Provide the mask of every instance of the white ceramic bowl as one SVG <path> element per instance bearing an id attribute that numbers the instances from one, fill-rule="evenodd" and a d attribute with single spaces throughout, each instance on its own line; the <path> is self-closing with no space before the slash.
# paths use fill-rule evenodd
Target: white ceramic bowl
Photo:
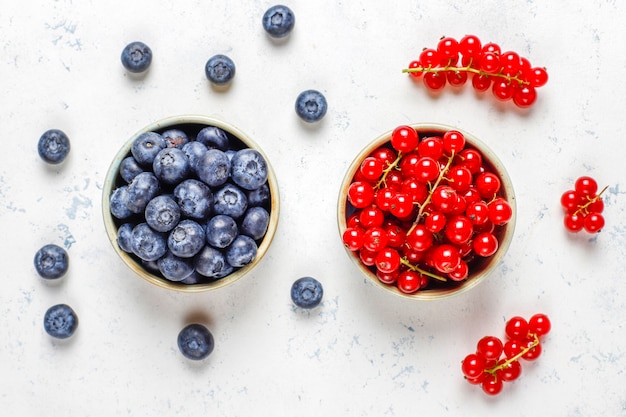
<path id="1" fill-rule="evenodd" d="M 109 239 L 115 251 L 126 265 L 140 277 L 150 283 L 163 288 L 183 292 L 201 292 L 218 289 L 232 284 L 250 272 L 261 260 L 268 250 L 275 234 L 278 225 L 279 211 L 279 191 L 275 174 L 269 160 L 259 145 L 233 125 L 217 119 L 200 115 L 180 115 L 166 118 L 146 126 L 130 137 L 115 155 L 106 175 L 103 188 L 102 203 L 102 210 L 105 228 Z M 222 129 L 233 139 L 239 140 L 243 146 L 255 149 L 261 153 L 267 162 L 268 170 L 268 184 L 270 192 L 270 219 L 267 231 L 258 246 L 256 258 L 249 264 L 220 279 L 193 284 L 186 284 L 169 280 L 144 268 L 140 259 L 122 250 L 117 244 L 117 233 L 119 226 L 124 222 L 115 218 L 110 212 L 110 196 L 115 189 L 124 183 L 119 173 L 121 161 L 130 154 L 131 147 L 136 138 L 143 133 L 151 131 L 160 132 L 173 128 L 179 128 L 193 135 L 206 126 L 214 126 Z"/>

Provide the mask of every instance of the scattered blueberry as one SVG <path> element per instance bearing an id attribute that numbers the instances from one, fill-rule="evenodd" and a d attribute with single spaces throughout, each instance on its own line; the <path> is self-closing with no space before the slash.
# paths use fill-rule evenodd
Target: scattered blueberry
<path id="1" fill-rule="evenodd" d="M 179 349 L 183 356 L 191 360 L 202 360 L 210 355 L 214 348 L 214 338 L 210 331 L 205 326 L 195 323 L 185 326 L 179 333 L 177 341 Z"/>
<path id="2" fill-rule="evenodd" d="M 185 144 L 189 143 L 189 139 L 186 133 L 179 129 L 173 128 L 165 131 L 160 135 L 165 139 L 166 147 L 182 148 Z"/>
<path id="3" fill-rule="evenodd" d="M 133 253 L 141 259 L 145 261 L 155 261 L 167 253 L 167 240 L 165 235 L 155 231 L 146 223 L 140 223 L 134 227 L 131 236 L 131 248 Z"/>
<path id="4" fill-rule="evenodd" d="M 141 134 L 136 138 L 131 147 L 131 153 L 139 165 L 152 167 L 153 162 L 156 156 L 162 149 L 166 148 L 166 144 L 165 141 L 161 135 L 155 132 L 146 132 Z"/>
<path id="5" fill-rule="evenodd" d="M 183 145 L 182 149 L 189 161 L 190 168 L 192 172 L 196 172 L 197 161 L 201 158 L 208 149 L 206 145 L 198 141 L 191 141 L 184 145 Z"/>
<path id="6" fill-rule="evenodd" d="M 205 277 L 216 279 L 222 278 L 234 271 L 234 267 L 227 262 L 224 253 L 220 250 L 207 245 L 206 244 L 194 258 L 194 263 L 195 271 Z"/>
<path id="7" fill-rule="evenodd" d="M 294 304 L 299 307 L 308 309 L 313 308 L 320 304 L 323 297 L 323 288 L 320 282 L 311 277 L 303 277 L 298 279 L 292 284 L 291 291 L 291 298 Z"/>
<path id="8" fill-rule="evenodd" d="M 121 56 L 121 62 L 125 69 L 132 73 L 140 73 L 146 71 L 150 66 L 152 59 L 152 51 L 147 45 L 142 42 L 136 41 L 128 44 L 123 50 Z"/>
<path id="9" fill-rule="evenodd" d="M 175 200 L 184 216 L 194 219 L 201 220 L 207 218 L 211 211 L 213 202 L 213 194 L 210 188 L 204 182 L 194 179 L 187 179 L 180 183 L 174 188 L 173 195 Z"/>
<path id="10" fill-rule="evenodd" d="M 247 197 L 241 189 L 233 184 L 228 183 L 214 193 L 214 201 L 213 212 L 217 214 L 224 214 L 236 219 L 241 218 L 247 209 Z"/>
<path id="11" fill-rule="evenodd" d="M 174 199 L 168 195 L 159 195 L 150 200 L 145 209 L 145 219 L 147 224 L 153 229 L 158 232 L 167 232 L 173 229 L 178 223 L 181 217 L 181 211 L 178 205 Z"/>
<path id="12" fill-rule="evenodd" d="M 167 240 L 167 245 L 169 249 L 174 255 L 185 258 L 193 257 L 195 255 L 201 250 L 204 245 L 205 239 L 205 232 L 201 225 L 194 221 L 189 219 L 186 219 L 179 222 L 177 226 L 169 233 Z"/>
<path id="13" fill-rule="evenodd" d="M 59 164 L 65 160 L 69 153 L 70 149 L 70 142 L 68 136 L 62 131 L 58 129 L 49 129 L 40 136 L 38 143 L 38 152 L 40 157 L 46 162 L 50 164 Z"/>
<path id="14" fill-rule="evenodd" d="M 275 5 L 268 9 L 263 16 L 262 23 L 264 29 L 272 38 L 282 38 L 288 35 L 293 29 L 295 22 L 295 16 L 291 9 L 283 5 Z"/>
<path id="15" fill-rule="evenodd" d="M 124 223 L 118 228 L 117 235 L 117 241 L 118 245 L 123 251 L 128 253 L 132 253 L 132 246 L 131 242 L 132 238 L 133 223 Z"/>
<path id="16" fill-rule="evenodd" d="M 66 339 L 72 336 L 78 327 L 79 320 L 74 310 L 69 306 L 65 304 L 58 304 L 49 308 L 44 315 L 44 322 L 43 322 L 45 331 L 51 336 L 58 339 Z"/>
<path id="17" fill-rule="evenodd" d="M 231 176 L 234 183 L 247 190 L 257 189 L 267 181 L 268 177 L 268 167 L 266 161 L 259 151 L 250 148 L 246 148 L 236 152 L 232 158 L 231 163 Z"/>
<path id="18" fill-rule="evenodd" d="M 233 242 L 239 233 L 237 224 L 232 217 L 225 215 L 217 215 L 212 217 L 207 224 L 206 231 L 206 239 L 207 243 L 215 248 L 225 248 Z"/>
<path id="19" fill-rule="evenodd" d="M 241 233 L 251 237 L 255 240 L 261 239 L 265 234 L 269 226 L 270 216 L 267 210 L 260 206 L 256 206 L 248 209 L 241 223 Z"/>
<path id="20" fill-rule="evenodd" d="M 128 194 L 128 198 L 126 205 L 129 210 L 134 213 L 142 213 L 150 200 L 158 194 L 160 187 L 159 179 L 151 172 L 144 172 L 139 174 L 132 180 L 127 189 Z"/>
<path id="21" fill-rule="evenodd" d="M 125 219 L 133 215 L 133 212 L 128 208 L 129 196 L 128 189 L 128 185 L 124 185 L 114 190 L 110 197 L 110 202 L 109 202 L 111 214 L 118 219 Z"/>
<path id="22" fill-rule="evenodd" d="M 225 153 L 218 149 L 209 149 L 202 157 L 198 159 L 196 166 L 196 174 L 201 180 L 211 187 L 217 187 L 226 183 L 230 177 L 231 167 L 231 162 Z"/>
<path id="23" fill-rule="evenodd" d="M 184 152 L 178 148 L 165 148 L 158 153 L 153 163 L 153 171 L 157 178 L 164 183 L 169 184 L 175 184 L 185 179 L 188 175 L 190 170 L 189 161 Z"/>
<path id="24" fill-rule="evenodd" d="M 37 272 L 42 278 L 49 279 L 56 279 L 62 277 L 67 271 L 69 267 L 69 256 L 65 249 L 55 244 L 47 244 L 37 251 L 34 258 L 34 265 Z"/>
<path id="25" fill-rule="evenodd" d="M 205 74 L 207 79 L 212 83 L 219 86 L 225 85 L 231 82 L 235 75 L 235 70 L 236 70 L 234 62 L 227 56 L 219 54 L 210 58 L 205 65 Z"/>
<path id="26" fill-rule="evenodd" d="M 134 177 L 144 171 L 142 167 L 138 164 L 135 158 L 131 156 L 128 156 L 121 161 L 119 169 L 120 176 L 123 178 L 126 183 L 130 183 Z"/>
<path id="27" fill-rule="evenodd" d="M 303 121 L 310 123 L 316 122 L 322 119 L 325 115 L 327 111 L 327 102 L 323 94 L 316 90 L 306 90 L 299 94 L 296 100 L 295 107 L 296 112 Z"/>
<path id="28" fill-rule="evenodd" d="M 166 279 L 177 282 L 184 280 L 194 272 L 194 266 L 192 260 L 188 258 L 182 258 L 175 255 L 168 251 L 165 255 L 157 260 L 157 264 L 160 272 Z"/>
<path id="29" fill-rule="evenodd" d="M 195 140 L 205 145 L 209 149 L 215 148 L 224 151 L 228 150 L 229 144 L 229 139 L 225 131 L 219 127 L 213 126 L 207 126 L 199 131 Z"/>
<path id="30" fill-rule="evenodd" d="M 239 235 L 233 242 L 231 245 L 226 248 L 226 261 L 234 267 L 242 267 L 251 263 L 256 257 L 258 249 L 256 242 L 251 237 L 244 235 Z"/>

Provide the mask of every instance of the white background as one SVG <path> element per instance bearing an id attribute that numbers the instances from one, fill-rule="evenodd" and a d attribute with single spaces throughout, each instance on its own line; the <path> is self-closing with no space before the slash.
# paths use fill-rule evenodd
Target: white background
<path id="1" fill-rule="evenodd" d="M 0 200 L 2 283 L 0 290 L 0 407 L 3 415 L 124 416 L 214 415 L 225 416 L 402 416 L 415 415 L 460 416 L 626 416 L 626 302 L 624 164 L 626 90 L 625 3 L 612 0 L 569 1 L 465 0 L 423 1 L 286 1 L 296 14 L 295 30 L 286 41 L 275 43 L 262 31 L 261 16 L 272 3 L 261 1 L 140 1 L 4 0 L 0 18 L 0 129 L 1 133 Z M 489 144 L 507 166 L 517 193 L 518 220 L 515 238 L 503 263 L 484 283 L 468 293 L 438 302 L 407 301 L 391 295 L 365 281 L 343 251 L 335 215 L 339 185 L 353 157 L 372 139 L 402 123 L 443 122 L 470 131 Z M 265 148 L 278 177 L 281 197 L 280 224 L 270 251 L 253 273 L 228 288 L 201 294 L 171 293 L 140 280 L 123 265 L 106 238 L 101 213 L 101 191 L 107 167 L 120 146 L 137 130 L 163 117 L 187 113 L 206 114 L 235 124 Z M 470 32 L 529 58 L 533 64 L 547 67 L 550 78 L 532 109 L 523 112 L 472 91 L 471 86 L 433 96 L 400 71 L 426 47 L 434 47 L 442 34 L 459 38 Z M 504 322 L 513 315 L 529 316 L 537 312 L 548 313 L 554 325 L 538 361 L 523 364 L 523 376 L 493 399 L 463 380 L 459 364 L 484 334 L 503 336 Z M 570 235 L 563 229 L 559 197 L 580 175 L 591 175 L 609 188 L 605 195 L 607 227 L 600 235 Z M 176 347 L 177 332 L 190 321 L 203 321 L 215 335 L 216 349 L 204 363 L 189 363 Z M 55 286 L 38 278 L 32 263 L 35 251 L 48 242 L 66 246 L 71 258 L 70 272 Z M 46 308 L 61 301 L 72 305 L 80 317 L 80 328 L 71 340 L 61 344 L 46 336 L 41 321 Z M 61 166 L 49 167 L 38 158 L 36 146 L 39 135 L 51 127 L 65 130 L 72 142 L 71 157 Z M 324 304 L 310 312 L 295 309 L 289 298 L 290 283 L 304 275 L 314 276 L 325 285 Z M 322 123 L 312 126 L 300 122 L 294 111 L 295 96 L 309 87 L 323 91 L 330 105 Z M 129 77 L 118 59 L 124 45 L 137 39 L 146 42 L 155 54 L 146 78 Z M 230 90 L 212 90 L 203 73 L 207 58 L 221 52 L 234 59 L 238 71 Z"/>

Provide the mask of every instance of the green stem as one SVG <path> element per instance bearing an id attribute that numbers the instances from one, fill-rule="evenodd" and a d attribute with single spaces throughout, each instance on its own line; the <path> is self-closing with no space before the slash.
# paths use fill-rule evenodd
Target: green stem
<path id="1" fill-rule="evenodd" d="M 573 214 L 573 215 L 577 215 L 581 213 L 588 214 L 588 210 L 587 209 L 589 205 L 599 200 L 600 199 L 602 194 L 608 189 L 608 185 L 607 184 L 598 194 L 592 198 L 591 199 L 588 195 L 587 198 L 588 202 L 583 205 L 578 207 L 578 208 Z"/>
<path id="2" fill-rule="evenodd" d="M 421 268 L 410 263 L 407 258 L 401 258 L 401 263 L 406 266 L 411 270 L 417 272 L 421 274 L 435 279 L 443 282 L 447 282 L 446 278 L 425 270 Z"/>
<path id="3" fill-rule="evenodd" d="M 448 71 L 461 72 L 466 72 L 493 77 L 499 77 L 504 78 L 510 82 L 516 81 L 521 85 L 530 83 L 516 76 L 511 76 L 501 73 L 492 74 L 472 67 L 470 65 L 461 67 L 452 66 L 448 65 L 444 67 L 420 67 L 403 69 L 402 72 L 405 73 L 417 73 L 415 72 L 426 73 L 428 72 L 432 73 L 436 73 Z"/>
<path id="4" fill-rule="evenodd" d="M 484 371 L 493 375 L 499 370 L 506 368 L 511 363 L 519 360 L 524 355 L 529 351 L 533 349 L 540 344 L 539 337 L 535 334 L 533 334 L 534 339 L 532 344 L 526 347 L 522 348 L 520 352 L 513 357 L 509 358 L 504 362 L 489 369 Z"/>
<path id="5" fill-rule="evenodd" d="M 389 173 L 390 172 L 397 167 L 398 164 L 402 157 L 402 152 L 400 151 L 399 150 L 396 159 L 390 164 L 385 169 L 381 178 L 377 183 L 375 186 L 375 189 L 379 189 L 382 185 L 386 183 L 386 179 Z"/>

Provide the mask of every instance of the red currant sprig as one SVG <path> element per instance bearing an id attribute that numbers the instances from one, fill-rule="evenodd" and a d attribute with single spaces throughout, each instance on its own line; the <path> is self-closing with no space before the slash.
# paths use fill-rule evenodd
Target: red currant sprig
<path id="1" fill-rule="evenodd" d="M 478 91 L 486 91 L 490 89 L 495 97 L 502 101 L 512 100 L 516 106 L 523 108 L 531 106 L 536 100 L 537 96 L 536 89 L 546 84 L 548 80 L 548 75 L 545 68 L 532 66 L 529 60 L 513 51 L 502 51 L 500 46 L 494 42 L 483 44 L 476 35 L 466 35 L 458 41 L 451 37 L 441 37 L 436 48 L 424 48 L 417 59 L 411 62 L 403 71 L 416 79 L 421 78 L 425 86 L 431 90 L 440 90 L 448 84 L 455 87 L 463 86 L 471 77 L 471 85 Z"/>
<path id="2" fill-rule="evenodd" d="M 467 355 L 460 366 L 465 379 L 471 384 L 481 386 L 484 392 L 490 395 L 495 395 L 501 392 L 505 382 L 516 380 L 521 374 L 522 368 L 520 360 L 532 361 L 538 358 L 542 351 L 541 338 L 551 330 L 551 323 L 546 314 L 539 313 L 532 316 L 528 321 L 519 315 L 508 320 L 505 326 L 505 332 L 506 338 L 504 342 L 499 338 L 494 336 L 486 336 L 479 340 L 475 352 Z"/>
<path id="3" fill-rule="evenodd" d="M 576 233 L 584 230 L 590 233 L 597 233 L 601 231 L 605 224 L 605 220 L 602 213 L 604 209 L 604 203 L 601 196 L 609 186 L 605 186 L 599 193 L 597 182 L 592 178 L 588 176 L 581 176 L 575 182 L 574 189 L 568 190 L 563 193 L 561 197 L 561 205 L 565 211 L 564 224 L 567 231 Z"/>

